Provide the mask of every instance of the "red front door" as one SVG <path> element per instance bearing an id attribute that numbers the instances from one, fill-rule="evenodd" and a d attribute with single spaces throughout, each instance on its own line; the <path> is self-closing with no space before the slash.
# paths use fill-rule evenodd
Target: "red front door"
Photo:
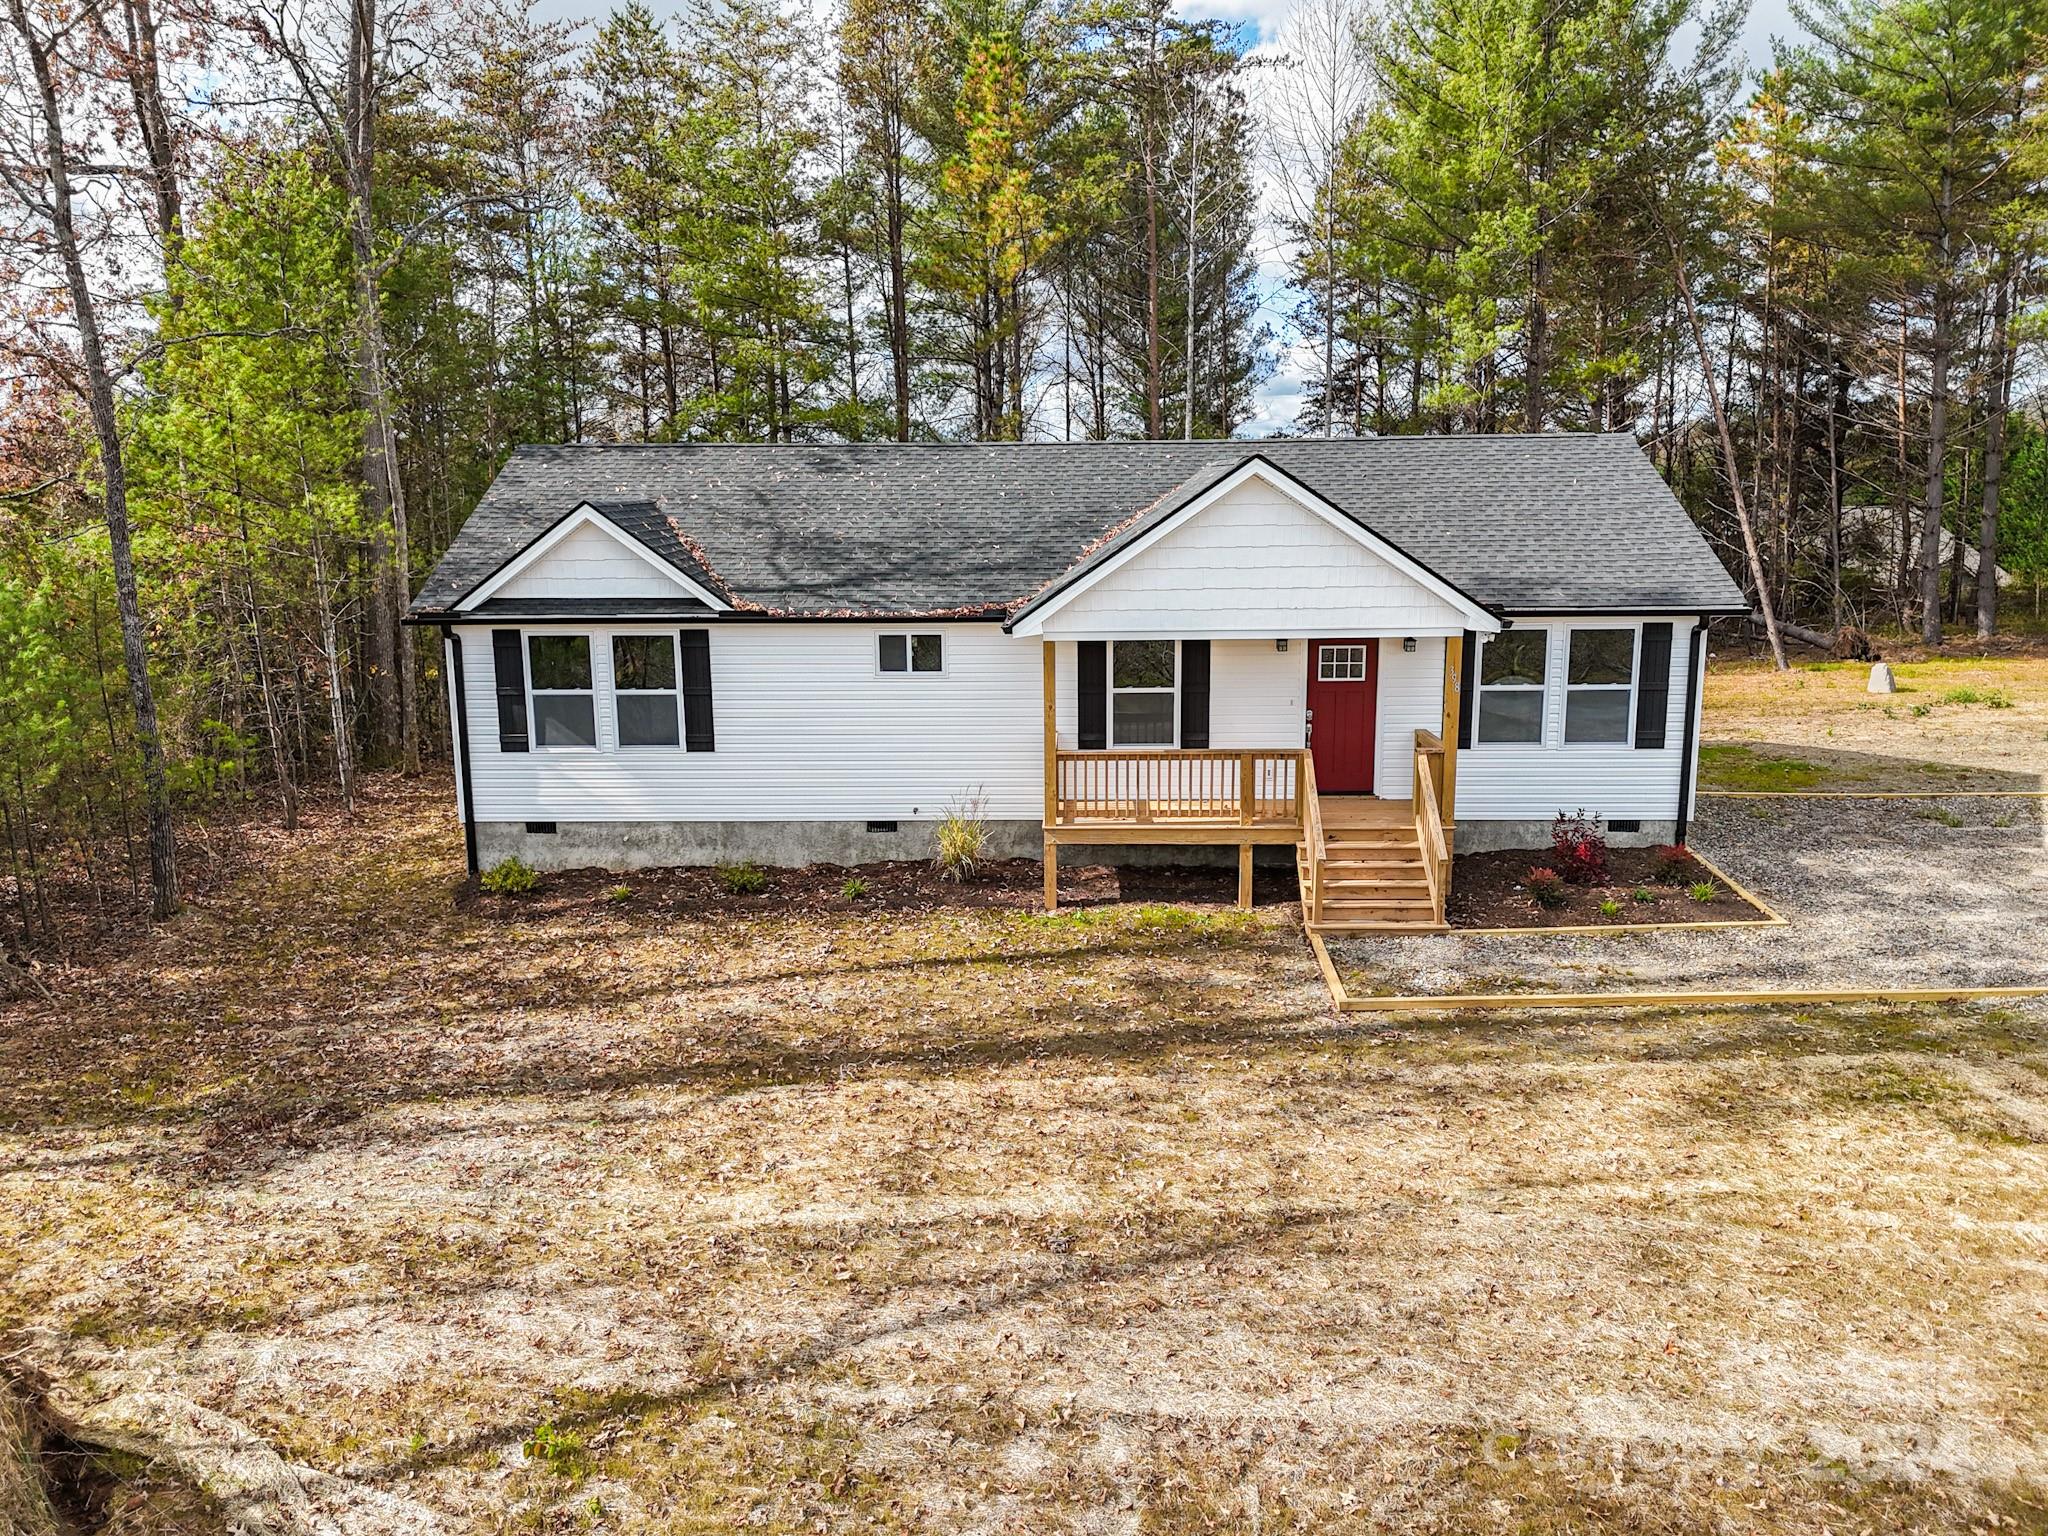
<path id="1" fill-rule="evenodd" d="M 1324 793 L 1370 793 L 1372 789 L 1378 667 L 1376 640 L 1316 640 L 1309 644 L 1307 696 L 1311 745 L 1318 791 Z"/>

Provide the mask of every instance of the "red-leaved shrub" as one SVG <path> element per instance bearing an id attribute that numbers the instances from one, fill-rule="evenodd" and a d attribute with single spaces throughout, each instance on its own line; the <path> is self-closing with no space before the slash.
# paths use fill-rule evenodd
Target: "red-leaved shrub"
<path id="1" fill-rule="evenodd" d="M 1528 872 L 1524 881 L 1525 887 L 1538 904 L 1545 907 L 1561 906 L 1566 900 L 1565 880 L 1557 871 L 1544 867 L 1533 867 Z"/>
<path id="2" fill-rule="evenodd" d="M 1659 875 L 1667 879 L 1677 879 L 1689 876 L 1695 868 L 1695 861 L 1688 848 L 1681 844 L 1660 846 L 1654 850 L 1655 866 Z"/>
<path id="3" fill-rule="evenodd" d="M 1552 838 L 1555 867 L 1565 880 L 1575 884 L 1589 885 L 1605 882 L 1609 867 L 1609 849 L 1598 823 L 1583 810 L 1572 815 L 1559 811 L 1553 825 Z"/>

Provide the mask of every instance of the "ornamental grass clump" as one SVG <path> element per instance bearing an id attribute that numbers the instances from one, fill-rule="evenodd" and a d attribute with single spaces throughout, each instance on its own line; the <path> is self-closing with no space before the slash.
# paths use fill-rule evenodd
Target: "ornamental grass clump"
<path id="1" fill-rule="evenodd" d="M 983 815 L 983 800 L 977 796 L 968 798 L 947 811 L 934 830 L 934 864 L 942 877 L 960 883 L 971 877 L 987 855 L 990 842 L 990 832 Z"/>
<path id="2" fill-rule="evenodd" d="M 1572 814 L 1558 812 L 1552 828 L 1553 866 L 1565 880 L 1573 884 L 1592 885 L 1605 883 L 1609 867 L 1609 852 L 1606 840 L 1596 820 L 1582 810 Z"/>

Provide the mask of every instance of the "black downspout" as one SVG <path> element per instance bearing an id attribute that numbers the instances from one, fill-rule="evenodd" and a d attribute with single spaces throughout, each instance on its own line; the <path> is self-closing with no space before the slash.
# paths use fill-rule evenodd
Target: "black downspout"
<path id="1" fill-rule="evenodd" d="M 450 625 L 442 625 L 441 630 L 444 640 L 452 650 L 455 714 L 453 737 L 456 753 L 463 815 L 467 871 L 472 878 L 480 873 L 479 866 L 470 758 L 470 736 L 468 731 L 465 681 L 461 640 Z"/>
<path id="2" fill-rule="evenodd" d="M 1685 846 L 1691 811 L 1691 794 L 1694 771 L 1695 725 L 1699 704 L 1697 696 L 1700 683 L 1702 645 L 1709 621 L 1702 615 L 1690 632 L 1680 772 L 1674 842 L 1680 846 Z"/>

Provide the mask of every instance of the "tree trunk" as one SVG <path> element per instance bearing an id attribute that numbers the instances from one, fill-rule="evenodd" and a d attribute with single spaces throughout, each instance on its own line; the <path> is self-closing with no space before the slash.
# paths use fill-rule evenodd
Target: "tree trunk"
<path id="1" fill-rule="evenodd" d="M 357 314 L 357 391 L 365 413 L 363 467 L 371 533 L 372 599 L 368 620 L 369 684 L 378 741 L 387 751 L 396 749 L 404 773 L 420 771 L 413 635 L 401 621 L 409 595 L 409 540 L 391 404 L 388 356 L 381 312 L 381 269 L 376 251 L 374 168 L 380 88 L 377 79 L 377 0 L 352 0 L 344 118 L 345 164 Z"/>
<path id="2" fill-rule="evenodd" d="M 1987 640 L 1995 633 L 1998 596 L 1997 569 L 2000 498 L 2005 458 L 2004 442 L 2013 364 L 2008 337 L 2013 278 L 2009 265 L 1999 273 L 1995 290 L 1992 333 L 1978 558 L 1976 630 L 1979 640 Z"/>
<path id="3" fill-rule="evenodd" d="M 1714 378 L 1710 354 L 1690 288 L 1688 271 L 1676 237 L 1667 226 L 1665 230 L 1672 257 L 1678 290 L 1692 332 L 1724 458 L 1728 482 L 1761 615 L 1776 666 L 1784 671 L 1788 664 L 1772 597 L 1764 572 L 1753 525 L 1743 496 L 1739 467 L 1721 393 Z"/>
<path id="4" fill-rule="evenodd" d="M 78 333 L 84 382 L 101 462 L 104 502 L 126 670 L 144 779 L 153 913 L 158 919 L 170 917 L 179 906 L 174 827 L 132 549 L 123 452 L 113 388 L 74 222 L 70 174 L 50 49 L 31 27 L 22 0 L 7 0 L 8 12 L 29 57 L 43 119 L 48 201 L 44 207 L 65 273 Z"/>
<path id="5" fill-rule="evenodd" d="M 1920 588 L 1922 643 L 1938 646 L 1942 638 L 1940 541 L 1945 503 L 1945 459 L 1948 404 L 1948 375 L 1953 338 L 1953 291 L 1951 279 L 1953 181 L 1946 167 L 1942 173 L 1939 209 L 1941 232 L 1932 299 L 1927 467 L 1920 533 Z"/>

